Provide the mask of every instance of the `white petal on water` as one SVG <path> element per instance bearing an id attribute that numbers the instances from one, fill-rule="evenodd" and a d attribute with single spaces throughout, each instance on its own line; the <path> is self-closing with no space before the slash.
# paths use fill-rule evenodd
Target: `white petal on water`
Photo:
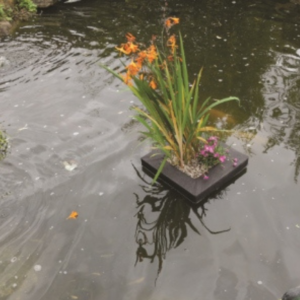
<path id="1" fill-rule="evenodd" d="M 300 56 L 300 49 L 297 49 L 296 52 L 297 55 Z"/>
<path id="2" fill-rule="evenodd" d="M 76 136 L 80 133 L 78 132 L 74 132 L 73 135 Z"/>
<path id="3" fill-rule="evenodd" d="M 71 171 L 72 171 L 78 167 L 76 166 L 78 166 L 76 162 L 72 160 L 68 161 L 63 161 L 63 164 L 66 170 Z"/>
<path id="4" fill-rule="evenodd" d="M 101 192 L 100 191 L 99 196 L 101 196 L 105 193 Z"/>
<path id="5" fill-rule="evenodd" d="M 262 285 L 264 283 L 261 281 L 256 282 L 260 285 Z"/>
<path id="6" fill-rule="evenodd" d="M 17 257 L 13 257 L 11 260 L 12 264 L 13 263 L 17 261 Z"/>

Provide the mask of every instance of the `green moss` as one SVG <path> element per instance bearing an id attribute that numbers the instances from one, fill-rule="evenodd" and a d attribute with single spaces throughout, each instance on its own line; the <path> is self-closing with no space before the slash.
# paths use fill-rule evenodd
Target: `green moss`
<path id="1" fill-rule="evenodd" d="M 7 153 L 8 147 L 8 143 L 7 138 L 5 134 L 5 133 L 0 130 L 0 160 L 4 159 Z"/>
<path id="2" fill-rule="evenodd" d="M 32 13 L 36 13 L 37 9 L 37 6 L 30 0 L 17 0 L 17 5 L 19 9 L 24 9 L 29 12 Z"/>
<path id="3" fill-rule="evenodd" d="M 32 0 L 22 0 L 6 1 L 0 0 L 0 21 L 24 20 L 28 19 L 31 16 L 37 12 L 37 8 L 36 4 L 33 3 Z"/>
<path id="4" fill-rule="evenodd" d="M 6 7 L 2 4 L 0 4 L 0 21 L 11 21 L 12 19 L 11 17 L 12 11 L 11 9 Z"/>

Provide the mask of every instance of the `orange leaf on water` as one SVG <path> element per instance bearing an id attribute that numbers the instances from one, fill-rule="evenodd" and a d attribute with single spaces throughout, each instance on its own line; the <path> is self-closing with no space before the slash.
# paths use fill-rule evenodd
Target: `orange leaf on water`
<path id="1" fill-rule="evenodd" d="M 72 211 L 68 218 L 66 219 L 76 219 L 78 217 L 78 213 L 76 211 Z"/>

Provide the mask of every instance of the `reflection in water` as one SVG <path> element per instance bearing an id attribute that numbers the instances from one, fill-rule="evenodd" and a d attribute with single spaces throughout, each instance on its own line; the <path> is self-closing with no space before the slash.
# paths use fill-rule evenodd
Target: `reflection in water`
<path id="1" fill-rule="evenodd" d="M 275 52 L 274 55 L 276 62 L 275 64 L 270 66 L 262 77 L 264 84 L 262 92 L 265 98 L 265 106 L 266 106 L 264 119 L 268 126 L 268 130 L 271 134 L 265 146 L 264 152 L 267 153 L 269 149 L 284 143 L 286 147 L 294 152 L 295 156 L 293 163 L 295 166 L 295 171 L 294 180 L 297 182 L 300 170 L 300 146 L 299 142 L 300 138 L 300 102 L 299 98 L 300 84 L 300 57 L 296 54 Z"/>
<path id="2" fill-rule="evenodd" d="M 199 235 L 201 235 L 196 226 L 192 223 L 190 215 L 192 211 L 206 230 L 212 234 L 218 234 L 230 231 L 231 228 L 219 231 L 213 231 L 208 228 L 203 220 L 206 215 L 206 211 L 205 204 L 209 202 L 212 198 L 216 198 L 223 197 L 224 190 L 200 203 L 196 205 L 188 203 L 178 194 L 171 190 L 167 190 L 162 186 L 158 184 L 152 185 L 143 178 L 135 168 L 139 178 L 146 184 L 140 187 L 147 193 L 143 200 L 139 200 L 139 195 L 135 194 L 138 211 L 136 215 L 137 219 L 137 223 L 135 233 L 135 240 L 138 246 L 136 253 L 136 258 L 135 265 L 139 262 L 143 262 L 144 259 L 149 259 L 151 263 L 157 258 L 158 260 L 158 266 L 157 279 L 162 269 L 163 261 L 166 257 L 166 253 L 173 248 L 177 248 L 181 244 L 182 244 L 188 233 L 188 227 Z M 145 209 L 150 209 L 150 212 L 146 214 Z"/>

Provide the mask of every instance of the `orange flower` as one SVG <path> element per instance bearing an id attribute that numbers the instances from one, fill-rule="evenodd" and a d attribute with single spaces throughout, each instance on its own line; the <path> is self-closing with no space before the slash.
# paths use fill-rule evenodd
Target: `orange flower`
<path id="1" fill-rule="evenodd" d="M 150 46 L 147 50 L 147 58 L 150 63 L 152 63 L 158 56 L 157 52 L 156 51 L 156 47 L 154 45 L 150 45 Z"/>
<path id="2" fill-rule="evenodd" d="M 167 28 L 168 29 L 172 26 L 176 24 L 179 24 L 179 18 L 171 17 L 170 16 L 167 20 L 166 18 L 165 25 Z"/>
<path id="3" fill-rule="evenodd" d="M 126 46 L 128 50 L 129 50 L 133 53 L 137 52 L 138 50 L 138 46 L 132 43 L 133 42 L 129 42 L 125 45 L 128 45 Z"/>
<path id="4" fill-rule="evenodd" d="M 173 21 L 173 25 L 179 24 L 179 18 L 172 17 L 174 18 L 169 18 Z"/>
<path id="5" fill-rule="evenodd" d="M 121 47 L 115 47 L 116 49 L 122 53 L 127 54 L 125 55 L 129 55 L 131 53 L 130 49 L 127 49 L 126 44 L 122 44 Z"/>
<path id="6" fill-rule="evenodd" d="M 167 44 L 167 45 L 169 48 L 170 46 L 173 54 L 177 46 L 176 44 L 176 40 L 175 35 L 173 35 L 168 39 Z"/>
<path id="7" fill-rule="evenodd" d="M 132 79 L 129 73 L 127 71 L 126 75 L 121 75 L 121 77 L 122 77 L 125 84 L 129 86 L 132 86 L 132 82 L 131 81 Z"/>
<path id="8" fill-rule="evenodd" d="M 152 89 L 156 89 L 157 87 L 157 86 L 156 82 L 152 79 L 149 84 L 149 85 Z"/>
<path id="9" fill-rule="evenodd" d="M 129 71 L 127 73 L 129 74 L 127 75 L 134 76 L 140 71 L 140 65 L 136 64 L 134 61 L 130 61 L 132 62 L 125 68 Z"/>
<path id="10" fill-rule="evenodd" d="M 122 44 L 120 48 L 116 47 L 116 49 L 125 54 L 128 55 L 132 53 L 134 53 L 138 51 L 138 46 L 132 43 L 133 42 L 129 42 L 125 44 Z"/>
<path id="11" fill-rule="evenodd" d="M 128 33 L 127 32 L 126 37 L 129 43 L 130 42 L 134 42 L 136 38 L 130 33 Z"/>
<path id="12" fill-rule="evenodd" d="M 78 217 L 78 213 L 76 211 L 72 211 L 68 218 L 66 219 L 76 219 Z"/>
<path id="13" fill-rule="evenodd" d="M 165 22 L 165 26 L 168 28 L 170 28 L 172 25 L 172 23 L 169 17 Z"/>
<path id="14" fill-rule="evenodd" d="M 147 54 L 145 50 L 142 51 L 141 50 L 138 54 L 138 56 L 135 60 L 138 65 L 140 65 L 141 68 L 144 61 L 147 56 Z"/>
<path id="15" fill-rule="evenodd" d="M 174 56 L 172 55 L 170 55 L 167 57 L 168 61 L 174 61 Z"/>

